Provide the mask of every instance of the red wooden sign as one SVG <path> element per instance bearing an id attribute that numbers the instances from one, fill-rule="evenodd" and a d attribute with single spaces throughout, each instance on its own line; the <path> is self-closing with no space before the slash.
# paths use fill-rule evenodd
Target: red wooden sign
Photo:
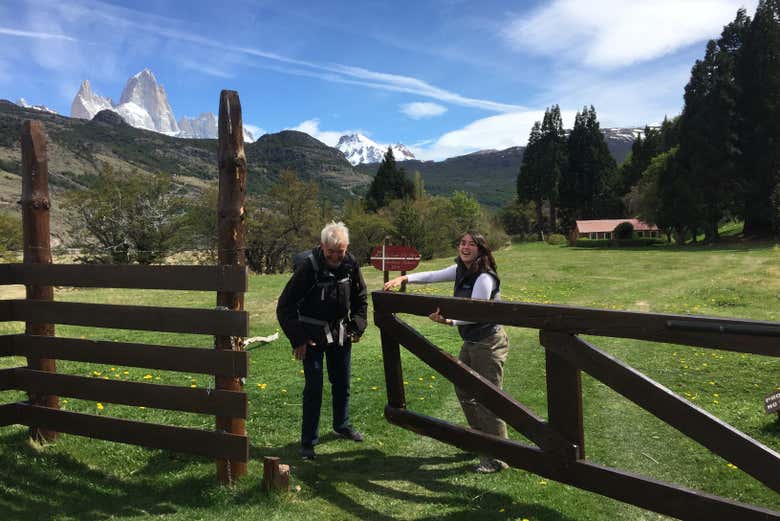
<path id="1" fill-rule="evenodd" d="M 381 271 L 408 271 L 412 270 L 418 266 L 420 259 L 420 254 L 415 248 L 410 246 L 386 245 L 375 246 L 371 254 L 370 261 L 372 266 Z"/>

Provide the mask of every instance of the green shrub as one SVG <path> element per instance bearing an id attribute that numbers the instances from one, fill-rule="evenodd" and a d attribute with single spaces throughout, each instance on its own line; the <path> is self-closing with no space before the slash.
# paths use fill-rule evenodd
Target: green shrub
<path id="1" fill-rule="evenodd" d="M 565 236 L 561 234 L 551 234 L 546 237 L 546 242 L 551 245 L 559 245 L 566 244 L 567 240 Z"/>

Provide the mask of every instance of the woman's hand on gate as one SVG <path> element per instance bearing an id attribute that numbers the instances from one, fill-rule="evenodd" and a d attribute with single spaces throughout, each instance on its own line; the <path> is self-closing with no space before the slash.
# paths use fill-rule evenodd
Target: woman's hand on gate
<path id="1" fill-rule="evenodd" d="M 385 283 L 383 289 L 386 291 L 394 288 L 400 286 L 404 282 L 408 281 L 408 277 L 406 275 L 402 275 L 392 279 Z"/>

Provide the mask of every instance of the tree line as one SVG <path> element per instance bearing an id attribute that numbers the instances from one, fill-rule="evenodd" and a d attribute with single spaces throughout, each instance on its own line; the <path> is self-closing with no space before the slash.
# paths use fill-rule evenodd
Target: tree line
<path id="1" fill-rule="evenodd" d="M 389 148 L 365 197 L 354 197 L 341 208 L 335 208 L 320 196 L 318 183 L 301 181 L 293 171 L 285 171 L 263 196 L 247 196 L 245 201 L 246 221 L 245 251 L 248 265 L 257 273 L 276 273 L 289 270 L 293 254 L 318 244 L 320 231 L 324 223 L 333 219 L 345 221 L 350 230 L 350 250 L 361 263 L 367 263 L 372 249 L 389 236 L 392 243 L 415 246 L 424 259 L 453 254 L 455 243 L 463 231 L 478 228 L 489 237 L 493 248 L 505 244 L 508 239 L 497 219 L 482 208 L 478 201 L 465 192 L 456 192 L 450 197 L 428 195 L 420 175 L 409 180 L 404 169 L 397 166 Z M 211 263 L 217 259 L 217 190 L 212 187 L 193 197 L 178 189 L 169 175 L 161 173 L 150 175 L 137 172 L 117 171 L 106 164 L 89 189 L 67 192 L 65 209 L 68 213 L 68 245 L 81 251 L 79 261 L 94 263 L 162 263 L 173 253 L 186 252 Z"/>
<path id="2" fill-rule="evenodd" d="M 660 128 L 648 128 L 634 141 L 630 156 L 619 168 L 610 157 L 593 106 L 586 107 L 576 115 L 574 127 L 568 135 L 563 129 L 559 107 L 554 105 L 546 110 L 542 121 L 533 125 L 517 179 L 518 199 L 503 210 L 502 216 L 511 234 L 530 230 L 569 233 L 576 219 L 613 218 L 637 216 L 682 241 L 703 231 L 706 241 L 718 240 L 718 226 L 726 219 L 742 220 L 744 236 L 761 237 L 780 236 L 780 61 L 780 0 L 761 0 L 752 19 L 741 8 L 732 22 L 725 26 L 719 38 L 708 42 L 704 58 L 695 62 L 684 95 L 684 108 L 680 116 L 664 121 Z"/>

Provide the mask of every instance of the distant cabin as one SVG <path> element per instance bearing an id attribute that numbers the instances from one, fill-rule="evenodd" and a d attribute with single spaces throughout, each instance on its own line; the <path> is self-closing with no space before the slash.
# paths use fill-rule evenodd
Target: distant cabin
<path id="1" fill-rule="evenodd" d="M 615 228 L 621 223 L 628 222 L 633 225 L 634 232 L 637 237 L 648 238 L 656 238 L 660 237 L 660 231 L 656 225 L 650 225 L 637 219 L 603 219 L 599 220 L 577 220 L 573 235 L 574 241 L 581 238 L 594 239 L 612 239 Z"/>

